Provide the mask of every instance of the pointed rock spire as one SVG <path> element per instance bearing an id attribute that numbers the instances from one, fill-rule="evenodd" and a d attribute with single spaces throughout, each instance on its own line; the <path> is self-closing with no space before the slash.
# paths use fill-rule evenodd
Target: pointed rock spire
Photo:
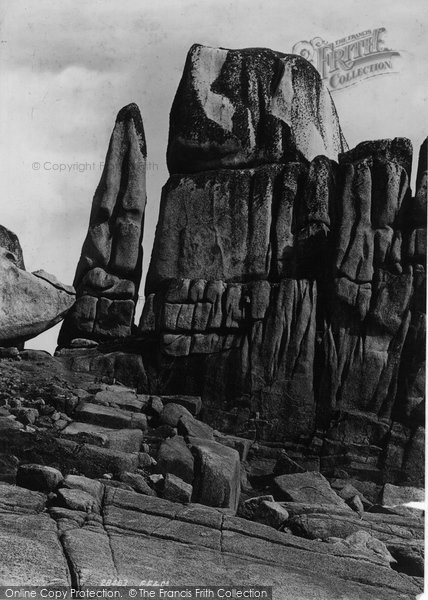
<path id="1" fill-rule="evenodd" d="M 76 305 L 64 322 L 59 338 L 59 345 L 65 345 L 75 337 L 82 337 L 98 340 L 126 337 L 131 334 L 142 268 L 142 242 L 146 193 L 146 144 L 142 119 L 137 105 L 132 103 L 119 110 L 111 137 L 102 175 L 93 199 L 88 232 L 84 242 L 74 281 L 77 294 Z"/>

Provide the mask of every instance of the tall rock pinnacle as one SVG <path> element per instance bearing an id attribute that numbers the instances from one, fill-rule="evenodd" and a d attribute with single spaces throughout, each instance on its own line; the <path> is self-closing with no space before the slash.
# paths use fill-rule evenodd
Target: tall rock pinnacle
<path id="1" fill-rule="evenodd" d="M 81 337 L 98 340 L 126 337 L 131 334 L 142 268 L 142 242 L 146 196 L 146 145 L 142 119 L 137 105 L 129 104 L 119 111 L 111 137 L 103 172 L 93 200 L 88 232 L 84 242 L 74 281 L 77 294 L 76 304 L 65 320 L 58 341 L 59 345 L 65 345 L 74 338 Z"/>

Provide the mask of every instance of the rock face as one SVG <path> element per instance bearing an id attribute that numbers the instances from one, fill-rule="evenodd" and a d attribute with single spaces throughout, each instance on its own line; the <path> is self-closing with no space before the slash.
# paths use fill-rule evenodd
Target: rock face
<path id="1" fill-rule="evenodd" d="M 260 48 L 233 50 L 196 45 L 189 50 L 183 75 L 171 111 L 170 132 L 167 159 L 170 173 L 190 173 L 212 169 L 244 167 L 298 160 L 302 156 L 309 160 L 320 154 L 334 158 L 347 147 L 338 122 L 335 108 L 328 91 L 322 84 L 319 74 L 311 64 L 300 57 Z"/>
<path id="2" fill-rule="evenodd" d="M 147 343 L 143 352 L 144 364 L 156 374 L 152 393 L 201 395 L 205 408 L 204 417 L 215 429 L 278 442 L 293 442 L 327 474 L 339 468 L 358 479 L 387 480 L 419 486 L 423 479 L 423 404 L 425 317 L 426 148 L 422 150 L 414 199 L 409 186 L 412 157 L 411 143 L 405 139 L 364 142 L 348 152 L 332 101 L 311 66 L 302 59 L 260 49 L 232 51 L 194 46 L 190 51 L 171 112 L 168 163 L 171 175 L 163 190 L 159 218 L 146 285 L 146 301 L 139 327 Z"/>
<path id="3" fill-rule="evenodd" d="M 0 247 L 5 249 L 14 256 L 9 258 L 14 261 L 17 267 L 23 270 L 25 270 L 24 260 L 23 256 L 23 252 L 18 238 L 16 234 L 9 230 L 5 226 L 0 225 Z"/>
<path id="4" fill-rule="evenodd" d="M 58 341 L 60 346 L 66 345 L 74 338 L 85 338 L 97 340 L 126 337 L 131 335 L 142 266 L 142 241 L 146 195 L 146 144 L 142 120 L 138 107 L 133 103 L 122 109 L 118 114 L 106 158 L 104 170 L 93 200 L 88 233 L 84 243 L 74 282 L 77 293 L 76 305 L 64 322 Z"/>
<path id="5" fill-rule="evenodd" d="M 0 315 L 0 346 L 13 346 L 20 345 L 25 341 L 34 337 L 58 323 L 70 309 L 75 301 L 74 287 L 64 285 L 53 276 L 43 271 L 31 273 L 24 271 L 19 265 L 23 266 L 22 256 L 19 252 L 19 242 L 14 255 L 8 248 L 0 247 L 0 270 L 1 292 Z"/>

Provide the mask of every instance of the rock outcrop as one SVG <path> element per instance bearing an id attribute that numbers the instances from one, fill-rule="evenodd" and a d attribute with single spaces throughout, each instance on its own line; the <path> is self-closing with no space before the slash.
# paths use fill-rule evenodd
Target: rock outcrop
<path id="1" fill-rule="evenodd" d="M 228 515 L 219 510 L 195 504 L 186 505 L 147 496 L 131 491 L 107 487 L 99 500 L 98 489 L 86 481 L 81 488 L 83 477 L 76 477 L 48 497 L 44 494 L 5 484 L 0 484 L 0 581 L 2 585 L 72 586 L 76 591 L 107 584 L 142 586 L 141 573 L 145 575 L 148 586 L 162 586 L 163 593 L 173 594 L 174 586 L 221 586 L 226 589 L 243 585 L 247 590 L 257 586 L 273 586 L 274 598 L 298 597 L 304 600 L 346 597 L 350 600 L 387 599 L 394 596 L 409 600 L 422 591 L 423 586 L 417 579 L 395 572 L 379 552 L 384 546 L 377 540 L 360 534 L 356 543 L 326 543 L 299 538 L 264 525 Z"/>
<path id="2" fill-rule="evenodd" d="M 0 313 L 0 346 L 22 346 L 25 341 L 35 337 L 60 322 L 74 304 L 75 300 L 75 292 L 73 287 L 62 284 L 56 277 L 42 270 L 31 273 L 25 271 L 22 249 L 16 235 L 4 227 L 0 225 L 0 272 L 1 290 Z"/>
<path id="3" fill-rule="evenodd" d="M 423 405 L 425 306 L 426 149 L 422 150 L 415 199 L 410 190 L 412 147 L 407 139 L 364 142 L 348 152 L 332 101 L 312 66 L 302 59 L 262 49 L 228 50 L 195 46 L 191 48 L 171 112 L 167 158 L 171 175 L 163 190 L 159 218 L 146 285 L 146 300 L 139 328 L 144 339 L 143 362 L 155 374 L 153 392 L 201 395 L 205 406 L 204 418 L 220 431 L 283 443 L 293 443 L 301 450 L 299 458 L 329 474 L 342 467 L 348 474 L 378 482 L 389 480 L 420 485 L 423 479 Z"/>
<path id="4" fill-rule="evenodd" d="M 143 125 L 138 106 L 130 104 L 119 111 L 111 138 L 102 176 L 93 200 L 88 233 L 84 243 L 74 282 L 77 294 L 76 304 L 65 320 L 58 341 L 60 346 L 67 345 L 74 337 L 98 340 L 129 337 L 132 332 L 142 266 L 142 242 L 146 196 L 146 145 Z"/>
<path id="5" fill-rule="evenodd" d="M 208 47 L 196 44 L 189 50 L 183 75 L 172 107 L 167 160 L 170 173 L 188 173 L 225 168 L 251 167 L 266 164 L 290 162 L 302 158 L 311 160 L 319 154 L 334 158 L 347 147 L 338 122 L 334 104 L 316 69 L 308 62 L 300 57 L 261 48 L 234 50 Z"/>

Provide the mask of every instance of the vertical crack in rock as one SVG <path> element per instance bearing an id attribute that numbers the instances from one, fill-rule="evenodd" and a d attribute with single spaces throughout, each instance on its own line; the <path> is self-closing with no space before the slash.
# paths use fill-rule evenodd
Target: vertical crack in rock
<path id="1" fill-rule="evenodd" d="M 107 528 L 105 518 L 106 500 L 107 494 L 108 496 L 107 486 L 104 486 L 104 490 L 102 499 L 100 512 L 102 520 L 102 526 L 106 536 L 107 536 L 109 548 L 111 556 L 112 563 L 114 567 L 114 578 L 119 580 L 120 575 L 115 557 L 114 549 L 112 543 L 111 535 Z M 111 496 L 110 500 L 110 504 L 113 504 L 116 489 Z"/>
<path id="2" fill-rule="evenodd" d="M 75 589 L 79 589 L 80 583 L 79 570 L 77 566 L 74 562 L 72 557 L 67 550 L 66 544 L 64 544 L 64 533 L 61 533 L 58 521 L 56 525 L 57 526 L 58 538 L 59 543 L 61 547 L 68 569 L 68 573 L 70 578 L 71 587 Z"/>
<path id="3" fill-rule="evenodd" d="M 118 113 L 109 146 L 102 175 L 93 199 L 89 227 L 75 275 L 74 283 L 77 293 L 76 305 L 64 321 L 58 340 L 60 346 L 66 345 L 74 338 L 82 337 L 99 341 L 128 337 L 133 333 L 133 322 L 142 270 L 142 242 L 146 196 L 146 145 L 142 120 L 138 107 L 131 103 Z"/>

